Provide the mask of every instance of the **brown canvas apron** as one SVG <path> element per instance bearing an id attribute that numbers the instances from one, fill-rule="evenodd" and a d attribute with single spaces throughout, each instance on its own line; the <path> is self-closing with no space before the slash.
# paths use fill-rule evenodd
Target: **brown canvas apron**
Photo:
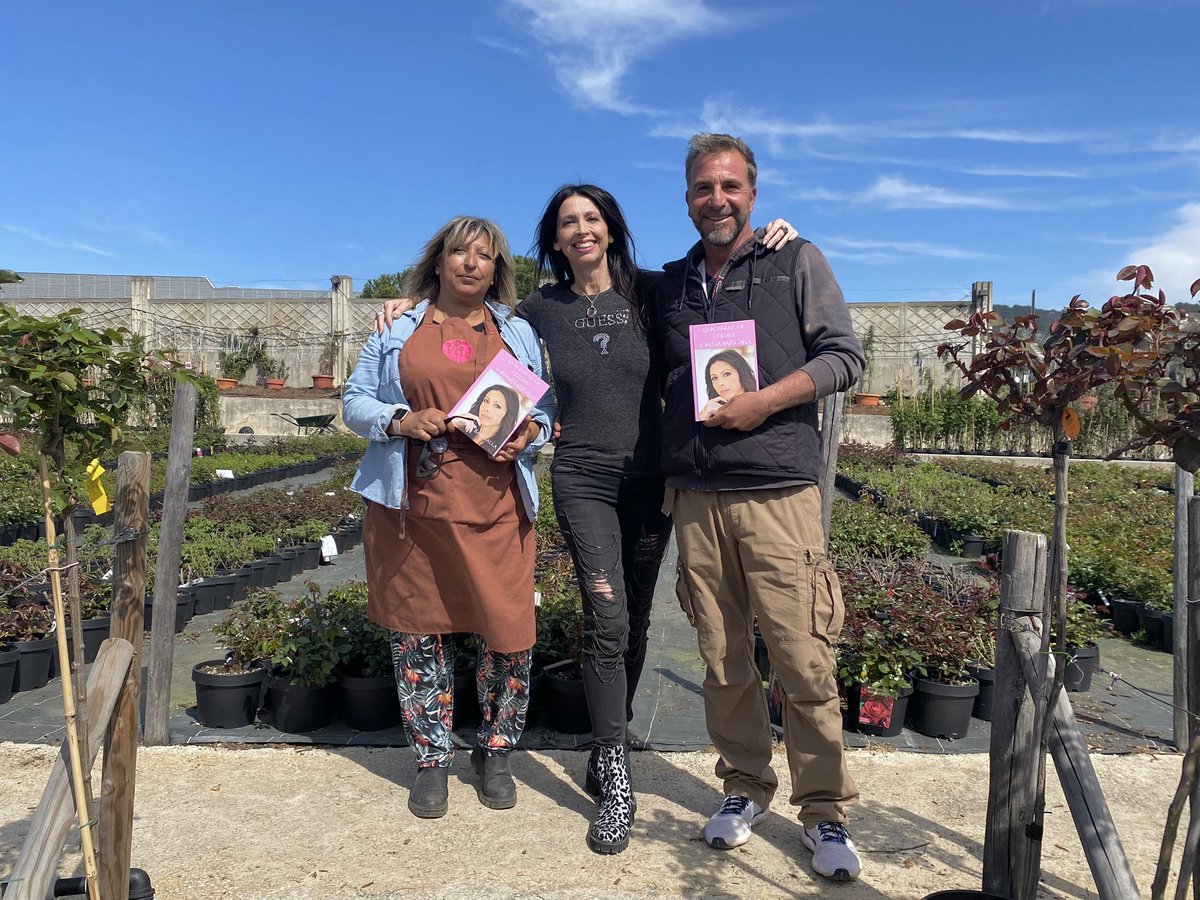
<path id="1" fill-rule="evenodd" d="M 364 544 L 369 591 L 368 618 L 395 631 L 422 634 L 469 632 L 480 634 L 491 649 L 504 653 L 529 649 L 535 641 L 533 582 L 535 550 L 531 523 L 526 519 L 519 491 L 515 464 L 496 462 L 468 438 L 449 431 L 449 447 L 435 476 L 423 479 L 415 476 L 423 442 L 409 439 L 406 472 L 409 509 L 401 512 L 371 502 L 365 517 Z M 399 375 L 412 410 L 434 407 L 447 412 L 456 404 L 497 352 L 508 352 L 489 312 L 482 334 L 457 316 L 434 323 L 432 306 L 399 355 Z"/>

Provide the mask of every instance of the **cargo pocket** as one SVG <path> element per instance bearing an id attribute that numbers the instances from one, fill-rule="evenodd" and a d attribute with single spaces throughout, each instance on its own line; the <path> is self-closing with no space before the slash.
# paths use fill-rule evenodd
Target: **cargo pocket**
<path id="1" fill-rule="evenodd" d="M 810 586 L 812 601 L 812 635 L 831 648 L 840 636 L 844 622 L 845 610 L 839 581 L 833 565 L 823 553 L 809 551 L 803 564 L 808 570 L 807 582 Z"/>
<path id="2" fill-rule="evenodd" d="M 677 572 L 676 593 L 681 609 L 687 617 L 690 625 L 695 628 L 695 617 L 691 586 L 683 562 L 679 561 L 677 565 Z"/>

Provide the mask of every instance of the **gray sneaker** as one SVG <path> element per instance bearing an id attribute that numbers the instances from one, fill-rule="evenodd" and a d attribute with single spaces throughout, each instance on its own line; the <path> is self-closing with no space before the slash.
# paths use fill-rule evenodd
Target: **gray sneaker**
<path id="1" fill-rule="evenodd" d="M 812 864 L 815 871 L 824 876 L 838 882 L 846 882 L 854 879 L 861 873 L 861 860 L 845 826 L 836 822 L 823 822 L 813 827 L 802 827 L 801 838 L 802 842 L 813 854 Z"/>
<path id="2" fill-rule="evenodd" d="M 751 828 L 767 817 L 767 810 L 745 797 L 734 795 L 725 796 L 721 807 L 708 821 L 704 830 L 704 837 L 709 846 L 723 850 L 732 849 L 746 843 L 751 836 Z"/>

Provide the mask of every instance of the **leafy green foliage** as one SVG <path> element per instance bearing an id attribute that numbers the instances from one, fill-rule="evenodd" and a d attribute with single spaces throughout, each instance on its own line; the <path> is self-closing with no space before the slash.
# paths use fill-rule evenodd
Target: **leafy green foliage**
<path id="1" fill-rule="evenodd" d="M 360 292 L 360 298 L 372 298 L 387 299 L 404 297 L 404 283 L 411 270 L 410 266 L 398 272 L 389 274 L 385 273 L 373 279 L 369 279 L 364 283 Z"/>
<path id="2" fill-rule="evenodd" d="M 835 556 L 856 551 L 876 556 L 893 554 L 906 557 L 924 555 L 930 547 L 929 537 L 914 523 L 912 515 L 896 510 L 886 510 L 878 506 L 868 497 L 863 496 L 856 502 L 839 497 L 834 500 L 829 540 L 830 555 Z"/>
<path id="3" fill-rule="evenodd" d="M 368 620 L 367 615 L 368 592 L 366 582 L 354 581 L 329 589 L 326 594 L 325 602 L 335 620 L 345 632 L 348 642 L 345 659 L 340 666 L 341 670 L 350 675 L 366 677 L 387 675 L 393 669 L 389 629 Z"/>
<path id="4" fill-rule="evenodd" d="M 278 591 L 272 588 L 251 593 L 245 600 L 231 607 L 221 622 L 212 627 L 214 633 L 226 650 L 226 666 L 236 671 L 245 671 L 273 658 L 279 649 L 283 624 L 287 616 L 286 607 Z"/>
<path id="5" fill-rule="evenodd" d="M 319 588 L 314 582 L 308 582 L 309 593 L 285 605 L 285 616 L 280 628 L 278 644 L 272 657 L 273 670 L 281 677 L 287 678 L 297 685 L 317 687 L 334 683 L 338 669 L 350 655 L 351 642 L 333 607 L 322 599 Z"/>

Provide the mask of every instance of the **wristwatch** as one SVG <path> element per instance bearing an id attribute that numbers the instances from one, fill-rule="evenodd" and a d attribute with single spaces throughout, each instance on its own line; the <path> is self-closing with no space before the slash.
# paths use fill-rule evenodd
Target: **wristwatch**
<path id="1" fill-rule="evenodd" d="M 398 432 L 399 423 L 408 415 L 411 410 L 402 408 L 399 408 L 392 414 L 391 421 L 396 424 L 397 434 Z"/>

